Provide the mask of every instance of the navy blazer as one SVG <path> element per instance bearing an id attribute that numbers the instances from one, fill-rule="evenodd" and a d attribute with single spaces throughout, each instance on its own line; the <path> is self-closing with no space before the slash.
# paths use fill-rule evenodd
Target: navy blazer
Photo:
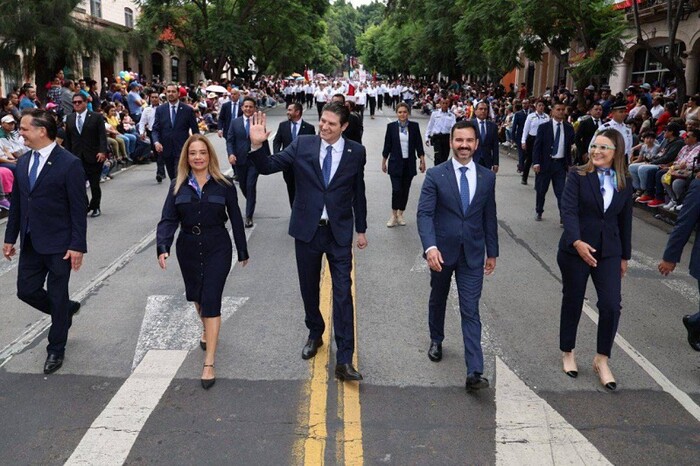
<path id="1" fill-rule="evenodd" d="M 32 158 L 31 151 L 18 159 L 15 180 L 4 242 L 13 245 L 19 235 L 22 243 L 30 226 L 32 247 L 40 254 L 63 254 L 68 250 L 87 252 L 86 237 L 86 214 L 88 203 L 85 187 L 85 175 L 81 160 L 66 150 L 57 145 L 52 151 L 38 176 L 33 189 L 29 189 L 29 165 Z"/>
<path id="2" fill-rule="evenodd" d="M 292 126 L 290 121 L 287 120 L 280 123 L 276 134 L 273 140 L 273 152 L 275 153 L 282 150 L 291 144 L 293 140 L 291 130 Z M 311 124 L 302 119 L 301 121 L 301 125 L 298 130 L 297 135 L 315 135 L 315 127 Z"/>
<path id="3" fill-rule="evenodd" d="M 388 175 L 400 177 L 403 173 L 404 162 L 400 140 L 400 130 L 398 120 L 388 124 L 385 135 L 384 147 L 382 153 L 383 158 L 388 158 Z M 417 173 L 415 161 L 417 156 L 424 157 L 424 150 L 418 122 L 408 121 L 408 155 L 411 162 L 409 164 L 410 176 L 415 176 Z"/>
<path id="4" fill-rule="evenodd" d="M 189 105 L 179 102 L 174 125 L 171 123 L 170 112 L 170 103 L 166 102 L 156 108 L 152 134 L 153 143 L 160 143 L 163 147 L 162 156 L 178 158 L 183 147 L 191 132 L 198 135 L 199 131 L 193 109 Z"/>
<path id="5" fill-rule="evenodd" d="M 552 159 L 551 154 L 554 143 L 554 132 L 553 128 L 554 120 L 550 120 L 547 122 L 539 125 L 533 149 L 533 165 L 540 165 L 541 170 L 547 169 Z M 564 156 L 565 166 L 568 167 L 571 165 L 571 147 L 574 142 L 575 136 L 573 126 L 567 122 L 563 121 L 562 125 L 564 141 Z"/>
<path id="6" fill-rule="evenodd" d="M 365 233 L 367 228 L 367 203 L 365 193 L 364 168 L 366 161 L 365 148 L 360 144 L 345 138 L 344 151 L 337 170 L 326 189 L 324 185 L 320 162 L 321 138 L 315 135 L 301 135 L 284 150 L 269 157 L 269 146 L 265 144 L 256 151 L 250 152 L 249 156 L 260 173 L 265 175 L 285 170 L 292 169 L 295 177 L 296 187 L 289 228 L 289 235 L 305 243 L 311 242 L 315 234 L 325 205 L 328 213 L 330 226 L 336 242 L 342 246 L 352 245 L 354 222 L 354 230 L 359 233 Z"/>
<path id="7" fill-rule="evenodd" d="M 475 162 L 489 169 L 494 165 L 499 166 L 499 148 L 498 129 L 496 124 L 491 121 L 485 121 L 486 129 L 486 135 L 484 140 L 480 137 L 479 145 L 473 156 Z M 475 118 L 471 119 L 476 126 L 481 130 L 478 120 Z"/>
<path id="8" fill-rule="evenodd" d="M 245 130 L 244 117 L 242 116 L 233 120 L 226 135 L 226 143 L 228 155 L 236 155 L 236 165 L 246 165 L 248 158 L 248 154 L 250 151 L 250 140 Z"/>
<path id="9" fill-rule="evenodd" d="M 89 111 L 86 114 L 83 124 L 82 132 L 78 132 L 76 123 L 77 113 L 69 114 L 66 120 L 65 134 L 66 134 L 63 144 L 65 149 L 86 163 L 97 163 L 97 154 L 102 153 L 106 155 L 108 152 L 108 146 L 105 125 L 105 121 L 102 115 Z"/>
<path id="10" fill-rule="evenodd" d="M 589 173 L 583 176 L 578 174 L 578 170 L 574 168 L 569 172 L 561 200 L 561 214 L 564 230 L 559 245 L 559 250 L 579 256 L 572 244 L 579 239 L 592 246 L 602 258 L 618 256 L 626 260 L 631 259 L 631 231 L 633 214 L 632 187 L 631 179 L 627 178 L 625 189 L 621 191 L 615 191 L 610 205 L 606 211 L 603 210 L 603 199 L 597 172 Z"/>
<path id="11" fill-rule="evenodd" d="M 463 213 L 459 189 L 453 168 L 452 158 L 443 163 L 428 169 L 421 191 L 417 213 L 417 225 L 424 252 L 431 246 L 437 246 L 446 265 L 453 265 L 458 262 L 460 253 L 463 250 L 469 268 L 477 268 L 484 266 L 484 252 L 488 258 L 498 257 L 499 251 L 498 243 L 495 189 L 496 176 L 491 170 L 477 164 L 477 184 L 475 193 L 466 214 Z"/>
<path id="12" fill-rule="evenodd" d="M 243 115 L 242 108 L 243 99 L 239 99 L 238 105 L 237 114 L 233 119 L 231 113 L 232 100 L 230 100 L 224 103 L 221 107 L 218 117 L 218 129 L 223 131 L 224 138 L 225 137 L 230 126 L 231 121 L 236 118 Z"/>
<path id="13" fill-rule="evenodd" d="M 676 263 L 680 262 L 681 256 L 685 245 L 689 239 L 694 229 L 700 230 L 700 181 L 693 180 L 683 202 L 683 208 L 678 218 L 675 226 L 669 237 L 663 256 L 664 260 L 669 262 Z M 689 266 L 690 275 L 699 280 L 700 280 L 700 241 L 696 240 L 693 245 Z"/>
<path id="14" fill-rule="evenodd" d="M 521 140 L 524 127 L 527 116 L 527 112 L 522 109 L 514 113 L 513 121 L 512 126 L 513 137 L 518 146 L 522 145 L 521 144 Z"/>

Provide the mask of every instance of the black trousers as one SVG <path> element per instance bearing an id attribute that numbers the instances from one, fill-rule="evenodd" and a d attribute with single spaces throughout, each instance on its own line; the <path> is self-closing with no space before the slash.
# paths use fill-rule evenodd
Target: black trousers
<path id="1" fill-rule="evenodd" d="M 400 96 L 398 95 L 394 95 L 396 96 L 392 96 L 392 109 L 396 110 L 397 105 L 400 103 Z"/>
<path id="2" fill-rule="evenodd" d="M 544 213 L 545 198 L 551 182 L 556 198 L 559 211 L 560 209 L 560 203 L 566 180 L 566 167 L 564 159 L 552 159 L 546 169 L 541 169 L 540 173 L 536 174 L 535 180 L 536 198 L 536 213 Z"/>
<path id="3" fill-rule="evenodd" d="M 522 173 L 522 180 L 527 181 L 529 174 L 530 169 L 532 164 L 533 156 L 534 143 L 536 138 L 535 136 L 528 135 L 526 139 L 526 148 L 523 160 Z"/>
<path id="4" fill-rule="evenodd" d="M 88 210 L 99 209 L 101 204 L 101 195 L 102 197 L 100 182 L 101 175 L 103 167 L 103 163 L 88 163 L 84 162 L 83 165 L 86 179 L 90 184 L 91 198 L 88 206 Z"/>
<path id="5" fill-rule="evenodd" d="M 179 160 L 179 156 L 175 157 L 176 156 L 165 156 L 161 155 L 161 160 L 165 167 L 168 176 L 171 181 L 177 177 L 177 167 Z"/>
<path id="6" fill-rule="evenodd" d="M 326 102 L 316 102 L 317 109 L 318 113 L 319 120 L 320 120 L 322 113 L 323 108 L 326 104 Z"/>
<path id="7" fill-rule="evenodd" d="M 52 323 L 49 331 L 47 353 L 63 356 L 72 319 L 69 308 L 69 283 L 71 268 L 70 260 L 64 260 L 65 253 L 55 254 L 40 254 L 34 249 L 31 239 L 31 234 L 27 233 L 23 240 L 19 258 L 17 282 L 17 295 L 19 299 L 38 310 L 51 316 Z"/>
<path id="8" fill-rule="evenodd" d="M 392 188 L 392 210 L 398 210 L 405 211 L 410 191 L 413 175 L 410 174 L 409 169 L 411 163 L 415 164 L 415 161 L 410 158 L 404 160 L 402 175 L 400 176 L 390 176 Z"/>
<path id="9" fill-rule="evenodd" d="M 291 208 L 293 204 L 295 193 L 295 179 L 293 170 L 291 169 L 283 171 L 283 178 L 286 184 L 290 207 Z"/>
<path id="10" fill-rule="evenodd" d="M 621 313 L 621 256 L 603 258 L 597 253 L 593 255 L 597 261 L 597 267 L 591 267 L 587 264 L 577 255 L 559 251 L 557 257 L 562 276 L 563 288 L 560 323 L 560 350 L 566 352 L 570 352 L 575 348 L 577 329 L 580 320 L 588 278 L 592 277 L 598 298 L 597 304 L 599 315 L 597 334 L 597 353 L 610 356 Z"/>
<path id="11" fill-rule="evenodd" d="M 431 144 L 433 145 L 434 153 L 434 166 L 444 162 L 448 159 L 450 152 L 450 135 L 445 133 L 446 134 L 436 134 L 431 137 Z"/>
<path id="12" fill-rule="evenodd" d="M 305 94 L 306 106 L 306 108 L 311 108 L 313 103 L 313 94 L 307 94 L 309 93 Z"/>
<path id="13" fill-rule="evenodd" d="M 378 109 L 381 110 L 382 110 L 383 106 L 383 94 L 379 93 L 377 96 L 377 101 Z"/>
<path id="14" fill-rule="evenodd" d="M 368 97 L 368 100 L 370 112 L 370 116 L 374 116 L 375 112 L 376 104 L 376 98 L 374 97 Z"/>
<path id="15" fill-rule="evenodd" d="M 384 96 L 384 102 L 383 102 L 387 107 L 392 106 L 393 109 L 393 101 L 392 97 L 389 93 L 385 93 Z"/>
<path id="16" fill-rule="evenodd" d="M 336 359 L 338 364 L 346 364 L 351 363 L 354 350 L 354 310 L 351 292 L 352 245 L 342 246 L 335 242 L 330 226 L 319 226 L 312 240 L 308 244 L 296 239 L 295 247 L 297 266 L 301 293 L 306 315 L 305 320 L 306 325 L 309 330 L 309 339 L 320 339 L 325 329 L 325 323 L 320 311 L 320 282 L 322 258 L 325 253 L 329 265 L 332 279 L 333 311 L 332 315 L 334 332 L 337 349 Z"/>

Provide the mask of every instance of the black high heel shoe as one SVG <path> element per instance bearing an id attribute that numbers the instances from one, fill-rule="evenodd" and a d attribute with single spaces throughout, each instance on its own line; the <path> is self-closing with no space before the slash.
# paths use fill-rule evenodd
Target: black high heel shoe
<path id="1" fill-rule="evenodd" d="M 216 378 L 211 378 L 213 379 L 201 379 L 201 384 L 203 389 L 207 390 L 209 389 L 215 384 Z M 204 364 L 204 367 L 212 367 L 213 369 L 214 365 L 212 364 Z"/>
<path id="2" fill-rule="evenodd" d="M 615 391 L 617 387 L 616 382 L 613 378 L 605 380 L 603 379 L 602 374 L 601 375 L 599 369 L 598 365 L 594 359 L 593 366 L 593 368 L 596 374 L 598 374 L 601 384 L 609 391 Z M 611 375 L 612 378 L 612 372 L 610 375 Z"/>

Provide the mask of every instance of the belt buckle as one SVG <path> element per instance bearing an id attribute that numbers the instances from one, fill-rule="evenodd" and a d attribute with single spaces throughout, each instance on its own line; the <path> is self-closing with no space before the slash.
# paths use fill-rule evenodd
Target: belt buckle
<path id="1" fill-rule="evenodd" d="M 199 236 L 202 232 L 200 227 L 195 225 L 191 229 L 192 234 Z"/>
<path id="2" fill-rule="evenodd" d="M 319 226 L 328 226 L 329 224 L 329 223 L 328 219 L 320 219 L 319 222 Z"/>

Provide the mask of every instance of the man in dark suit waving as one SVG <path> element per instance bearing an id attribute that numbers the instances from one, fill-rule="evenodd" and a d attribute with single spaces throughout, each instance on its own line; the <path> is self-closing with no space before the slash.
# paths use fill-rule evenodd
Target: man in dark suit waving
<path id="1" fill-rule="evenodd" d="M 168 176 L 171 180 L 177 177 L 177 166 L 182 148 L 190 135 L 200 133 L 193 110 L 190 106 L 179 101 L 179 90 L 177 84 L 167 84 L 166 93 L 167 102 L 161 105 L 156 109 L 152 132 L 154 147 L 159 157 L 162 157 Z M 156 178 L 162 178 L 163 173 L 157 173 Z"/>
<path id="2" fill-rule="evenodd" d="M 63 144 L 65 149 L 81 159 L 86 177 L 90 184 L 91 197 L 87 212 L 92 211 L 91 217 L 100 217 L 101 194 L 100 179 L 103 166 L 108 151 L 104 118 L 100 114 L 87 110 L 87 101 L 84 95 L 77 93 L 72 98 L 74 112 L 66 118 L 66 136 Z"/>
<path id="3" fill-rule="evenodd" d="M 325 329 L 325 323 L 320 312 L 319 288 L 322 258 L 325 253 L 329 264 L 333 285 L 333 321 L 337 352 L 336 377 L 342 380 L 362 380 L 362 375 L 351 365 L 354 348 L 354 310 L 351 287 L 353 226 L 357 234 L 357 247 L 363 249 L 368 245 L 365 233 L 367 227 L 364 173 L 366 154 L 364 146 L 342 137 L 342 133 L 348 126 L 349 110 L 340 103 L 331 103 L 324 107 L 319 124 L 319 136 L 301 135 L 281 152 L 269 156 L 269 147 L 265 143 L 269 134 L 265 126 L 266 116 L 258 112 L 250 129 L 251 150 L 249 157 L 263 175 L 290 169 L 294 171 L 296 186 L 295 200 L 290 220 L 289 233 L 295 240 L 297 266 L 309 337 L 302 351 L 302 359 L 308 359 L 316 355 L 318 347 L 323 344 L 322 335 Z"/>
<path id="4" fill-rule="evenodd" d="M 315 135 L 315 127 L 302 119 L 303 107 L 300 103 L 292 103 L 287 108 L 287 114 L 288 120 L 280 123 L 276 134 L 273 140 L 273 153 L 279 152 L 288 146 L 300 135 Z M 295 186 L 294 173 L 292 169 L 283 170 L 283 177 L 287 186 L 290 205 L 291 208 L 294 200 Z"/>
<path id="5" fill-rule="evenodd" d="M 87 201 L 84 182 L 85 176 L 81 160 L 56 144 L 57 125 L 52 114 L 44 110 L 35 109 L 21 117 L 20 130 L 27 146 L 33 150 L 18 160 L 11 206 L 4 238 L 3 255 L 9 261 L 16 253 L 14 245 L 19 236 L 21 243 L 20 261 L 18 266 L 17 295 L 21 300 L 51 317 L 51 325 L 48 336 L 47 356 L 43 373 L 50 374 L 61 367 L 72 317 L 79 309 L 81 303 L 69 301 L 69 282 L 71 270 L 78 271 L 81 267 L 83 255 L 86 251 L 86 213 Z M 44 284 L 48 277 L 48 287 L 44 290 Z"/>
<path id="6" fill-rule="evenodd" d="M 551 114 L 551 121 L 541 124 L 538 128 L 533 150 L 533 169 L 536 174 L 535 186 L 536 190 L 536 209 L 535 220 L 541 221 L 544 210 L 545 197 L 551 182 L 556 198 L 559 209 L 568 169 L 571 164 L 571 147 L 574 142 L 574 130 L 571 124 L 564 120 L 566 105 L 561 102 L 555 102 L 552 107 Z M 560 211 L 560 226 L 562 224 Z"/>
<path id="7" fill-rule="evenodd" d="M 478 103 L 475 110 L 475 116 L 474 120 L 479 130 L 480 141 L 473 158 L 475 162 L 497 173 L 499 166 L 499 150 L 498 129 L 495 123 L 491 121 L 487 121 L 489 110 L 489 103 L 485 100 Z"/>
<path id="8" fill-rule="evenodd" d="M 459 298 L 462 330 L 467 370 L 466 389 L 471 390 L 489 387 L 488 379 L 482 376 L 484 363 L 481 342 L 481 325 L 479 313 L 479 301 L 482 290 L 484 274 L 490 274 L 494 271 L 498 254 L 498 245 L 495 188 L 495 175 L 491 170 L 474 163 L 473 156 L 479 145 L 478 125 L 472 120 L 462 120 L 453 126 L 451 132 L 451 145 L 454 156 L 445 162 L 428 170 L 421 192 L 417 213 L 418 229 L 426 259 L 431 271 L 431 291 L 429 301 L 429 325 L 431 342 L 428 353 L 429 359 L 435 362 L 442 360 L 442 346 L 447 298 L 450 290 L 452 275 L 455 274 Z"/>

